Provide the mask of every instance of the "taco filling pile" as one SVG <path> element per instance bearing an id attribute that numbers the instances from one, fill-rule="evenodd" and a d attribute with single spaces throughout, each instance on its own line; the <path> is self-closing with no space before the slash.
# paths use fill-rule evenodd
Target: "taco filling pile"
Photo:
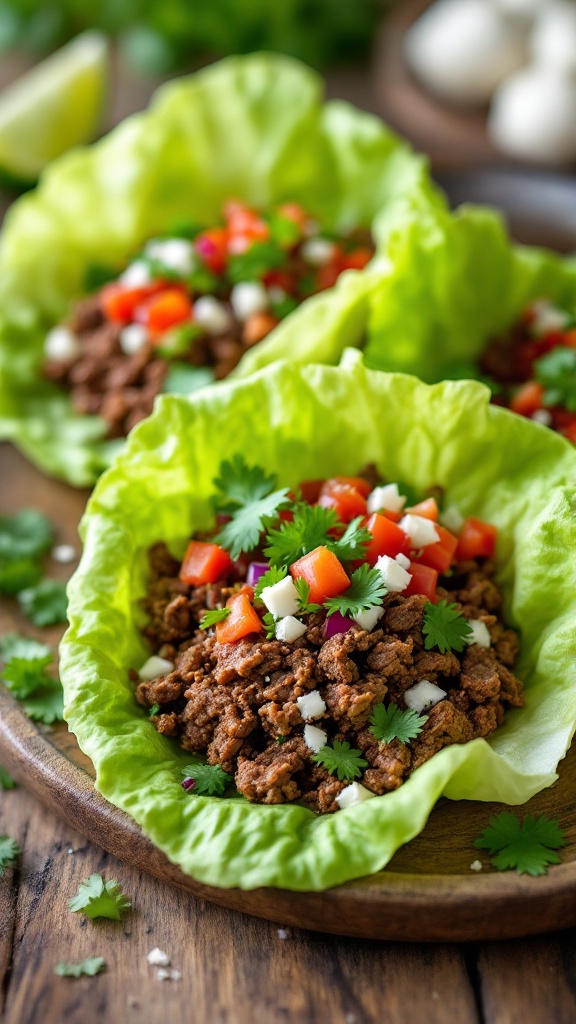
<path id="1" fill-rule="evenodd" d="M 398 787 L 441 748 L 491 734 L 503 721 L 506 707 L 523 705 L 522 685 L 512 672 L 519 650 L 517 635 L 502 622 L 502 596 L 493 578 L 496 527 L 471 517 L 464 520 L 455 506 L 439 511 L 439 494 L 420 500 L 400 483 L 379 483 L 375 473 L 303 482 L 295 492 L 278 487 L 275 477 L 237 457 L 221 464 L 214 504 L 218 527 L 191 540 L 181 563 L 159 542 L 148 553 L 153 574 L 143 605 L 148 617 L 144 632 L 155 652 L 133 676 L 139 702 L 149 708 L 152 721 L 161 734 L 175 738 L 185 750 L 207 757 L 185 769 L 184 789 L 222 795 L 231 784 L 249 801 L 268 804 L 301 801 L 319 813 L 333 812 Z"/>
<path id="2" fill-rule="evenodd" d="M 345 269 L 363 269 L 373 256 L 374 248 L 368 231 L 360 230 L 342 237 L 325 232 L 300 204 L 288 202 L 261 213 L 236 200 L 226 203 L 222 223 L 207 229 L 181 225 L 167 236 L 152 239 L 117 279 L 107 282 L 101 289 L 75 305 L 68 321 L 52 329 L 46 338 L 44 376 L 69 388 L 76 413 L 99 415 L 106 421 L 110 438 L 122 436 L 151 412 L 155 396 L 161 391 L 189 392 L 230 374 L 246 351 L 259 342 L 307 297 L 332 286 Z"/>

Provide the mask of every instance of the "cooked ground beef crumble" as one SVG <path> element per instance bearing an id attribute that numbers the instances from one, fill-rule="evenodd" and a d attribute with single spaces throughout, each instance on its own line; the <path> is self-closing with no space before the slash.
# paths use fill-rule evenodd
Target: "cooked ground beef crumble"
<path id="1" fill-rule="evenodd" d="M 502 597 L 493 579 L 494 565 L 486 560 L 460 562 L 443 580 L 437 596 L 456 603 L 464 616 L 485 622 L 492 639 L 490 649 L 471 644 L 460 654 L 425 650 L 422 628 L 426 596 L 389 593 L 384 599 L 385 614 L 370 634 L 358 626 L 323 641 L 324 610 L 307 616 L 307 633 L 291 644 L 251 636 L 232 644 L 220 644 L 198 626 L 204 612 L 222 606 L 233 589 L 220 583 L 193 588 L 178 580 L 179 564 L 161 543 L 149 551 L 153 578 L 143 604 L 149 620 L 143 631 L 157 654 L 175 663 L 173 672 L 138 684 L 136 697 L 145 707 L 160 706 L 152 721 L 161 734 L 175 738 L 185 750 L 205 755 L 209 764 L 218 764 L 233 776 L 238 791 L 249 801 L 272 804 L 300 800 L 319 813 L 337 811 L 336 797 L 347 786 L 314 762 L 303 738 L 304 723 L 296 700 L 311 690 L 319 690 L 326 704 L 326 714 L 314 723 L 328 732 L 328 741 L 347 740 L 369 762 L 361 783 L 377 795 L 396 789 L 417 768 L 445 746 L 489 735 L 503 722 L 506 708 L 523 705 L 522 685 L 512 672 L 519 650 L 517 635 L 500 621 Z M 398 740 L 380 744 L 368 726 L 374 704 L 392 702 L 405 709 L 404 691 L 424 678 L 446 690 L 448 697 L 431 708 L 421 733 L 407 745 Z"/>

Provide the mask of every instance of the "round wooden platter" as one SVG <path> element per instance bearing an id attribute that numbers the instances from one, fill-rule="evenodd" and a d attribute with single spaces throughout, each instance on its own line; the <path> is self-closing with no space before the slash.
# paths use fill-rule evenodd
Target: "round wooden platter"
<path id="1" fill-rule="evenodd" d="M 561 764 L 559 782 L 517 810 L 519 815 L 545 813 L 558 819 L 568 838 L 561 865 L 552 867 L 547 875 L 536 878 L 494 870 L 484 854 L 480 856 L 473 843 L 502 805 L 440 801 L 422 834 L 400 850 L 383 872 L 322 893 L 299 893 L 269 889 L 247 891 L 210 888 L 181 873 L 146 837 L 131 818 L 106 801 L 94 788 L 94 769 L 64 725 L 56 728 L 38 727 L 25 716 L 10 695 L 0 686 L 0 761 L 22 785 L 31 791 L 49 808 L 96 844 L 140 869 L 191 894 L 238 911 L 293 926 L 351 936 L 412 941 L 452 941 L 509 938 L 576 925 L 576 747 Z M 87 496 L 43 477 L 7 444 L 0 446 L 0 478 L 11 482 L 6 490 L 3 511 L 14 511 L 31 504 L 47 513 L 57 525 L 59 540 L 79 546 L 75 530 Z M 20 616 L 15 602 L 4 599 L 0 604 L 0 633 L 17 630 L 57 642 L 58 634 L 34 631 Z M 65 577 L 69 568 L 50 564 L 49 575 Z M 479 858 L 483 870 L 475 874 L 469 866 Z"/>

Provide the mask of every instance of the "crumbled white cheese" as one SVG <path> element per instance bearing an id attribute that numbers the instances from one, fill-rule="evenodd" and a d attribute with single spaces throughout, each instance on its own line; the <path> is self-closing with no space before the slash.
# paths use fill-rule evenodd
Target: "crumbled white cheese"
<path id="1" fill-rule="evenodd" d="M 60 325 L 50 330 L 46 336 L 44 346 L 44 355 L 49 359 L 59 361 L 65 361 L 73 359 L 80 353 L 80 344 L 75 334 L 67 327 Z"/>
<path id="2" fill-rule="evenodd" d="M 412 578 L 411 574 L 395 559 L 387 555 L 378 557 L 375 566 L 381 574 L 387 589 L 390 592 L 402 592 L 407 588 Z"/>
<path id="3" fill-rule="evenodd" d="M 545 426 L 551 426 L 553 421 L 553 417 L 550 411 L 547 409 L 542 408 L 535 411 L 531 416 L 532 420 Z"/>
<path id="4" fill-rule="evenodd" d="M 360 612 L 352 616 L 353 619 L 360 627 L 368 632 L 372 631 L 377 623 L 384 613 L 384 609 L 381 607 L 374 607 Z"/>
<path id="5" fill-rule="evenodd" d="M 318 237 L 314 237 L 306 240 L 301 246 L 300 253 L 303 259 L 312 266 L 319 267 L 327 265 L 333 259 L 335 251 L 335 244 L 331 240 Z"/>
<path id="6" fill-rule="evenodd" d="M 119 282 L 129 288 L 135 288 L 144 287 L 151 282 L 152 277 L 149 265 L 144 260 L 137 260 L 129 265 L 125 271 L 119 276 Z"/>
<path id="7" fill-rule="evenodd" d="M 271 586 L 265 587 L 262 591 L 260 596 L 268 611 L 278 618 L 294 615 L 298 612 L 300 605 L 297 589 L 291 576 L 287 575 L 284 579 Z"/>
<path id="8" fill-rule="evenodd" d="M 468 645 L 475 644 L 484 648 L 489 648 L 491 645 L 491 639 L 490 634 L 485 622 L 478 620 L 469 619 L 467 621 L 472 631 L 472 635 L 467 638 L 466 641 Z"/>
<path id="9" fill-rule="evenodd" d="M 196 259 L 192 244 L 188 240 L 177 238 L 151 240 L 145 250 L 147 256 L 159 262 L 167 268 L 183 275 L 191 274 L 196 266 Z"/>
<path id="10" fill-rule="evenodd" d="M 277 933 L 280 940 L 285 940 L 287 939 L 289 934 L 287 929 L 281 928 L 279 928 Z"/>
<path id="11" fill-rule="evenodd" d="M 142 349 L 148 342 L 148 334 L 147 330 L 142 324 L 136 323 L 132 323 L 123 328 L 120 334 L 119 341 L 120 347 L 124 354 L 130 356 L 134 355 Z"/>
<path id="12" fill-rule="evenodd" d="M 409 513 L 402 517 L 398 525 L 409 536 L 413 549 L 419 549 L 438 542 L 439 538 L 434 522 L 427 518 Z"/>
<path id="13" fill-rule="evenodd" d="M 306 725 L 304 729 L 304 741 L 309 748 L 315 753 L 317 753 L 327 744 L 327 735 L 325 731 L 313 725 Z"/>
<path id="14" fill-rule="evenodd" d="M 347 808 L 371 798 L 376 795 L 357 782 L 354 782 L 346 787 L 336 796 L 336 801 L 341 809 Z"/>
<path id="15" fill-rule="evenodd" d="M 410 565 L 410 559 L 405 555 L 401 553 L 395 556 L 395 560 L 403 569 L 408 569 Z"/>
<path id="16" fill-rule="evenodd" d="M 157 972 L 157 976 L 158 980 L 163 981 L 168 980 L 175 981 L 179 981 L 182 977 L 181 972 L 175 969 L 166 968 L 160 967 Z"/>
<path id="17" fill-rule="evenodd" d="M 148 953 L 147 958 L 148 963 L 154 966 L 165 967 L 170 966 L 171 961 L 168 955 L 157 947 L 156 947 Z"/>
<path id="18" fill-rule="evenodd" d="M 193 307 L 193 320 L 206 330 L 210 335 L 217 335 L 225 333 L 231 326 L 232 320 L 229 310 L 224 304 L 213 296 L 205 295 L 196 300 Z"/>
<path id="19" fill-rule="evenodd" d="M 424 679 L 413 686 L 404 692 L 404 701 L 409 708 L 419 713 L 427 710 L 445 698 L 448 693 L 428 680 Z"/>
<path id="20" fill-rule="evenodd" d="M 230 300 L 233 311 L 239 321 L 244 322 L 251 316 L 265 311 L 269 305 L 269 296 L 263 285 L 259 282 L 241 282 L 233 286 L 231 293 Z"/>
<path id="21" fill-rule="evenodd" d="M 304 720 L 311 720 L 319 718 L 326 712 L 326 705 L 318 690 L 314 690 L 306 694 L 297 698 L 297 704 L 301 715 Z"/>
<path id="22" fill-rule="evenodd" d="M 282 618 L 276 623 L 275 630 L 276 639 L 287 643 L 291 643 L 305 634 L 307 629 L 307 625 L 291 615 Z"/>
<path id="23" fill-rule="evenodd" d="M 567 320 L 567 313 L 546 300 L 539 300 L 532 305 L 531 312 L 535 315 L 530 325 L 531 332 L 537 335 L 544 335 L 551 332 L 560 331 L 565 328 Z"/>
<path id="24" fill-rule="evenodd" d="M 382 509 L 398 513 L 402 511 L 406 501 L 406 497 L 399 494 L 398 484 L 393 483 L 374 488 L 367 498 L 367 510 L 371 513 L 377 512 Z"/>
<path id="25" fill-rule="evenodd" d="M 456 535 L 460 533 L 464 524 L 465 520 L 460 511 L 456 506 L 448 506 L 444 511 L 439 514 L 439 521 L 444 527 Z"/>
<path id="26" fill-rule="evenodd" d="M 482 864 L 480 860 L 474 860 L 470 865 L 470 870 L 471 870 L 475 872 L 480 872 L 482 869 Z"/>
<path id="27" fill-rule="evenodd" d="M 171 672 L 174 668 L 173 662 L 155 655 L 153 655 L 143 664 L 138 673 L 140 679 L 147 681 L 153 680 L 159 676 Z"/>
<path id="28" fill-rule="evenodd" d="M 62 544 L 54 547 L 51 554 L 53 559 L 60 564 L 68 564 L 74 561 L 77 557 L 76 550 L 72 545 L 66 544 Z"/>

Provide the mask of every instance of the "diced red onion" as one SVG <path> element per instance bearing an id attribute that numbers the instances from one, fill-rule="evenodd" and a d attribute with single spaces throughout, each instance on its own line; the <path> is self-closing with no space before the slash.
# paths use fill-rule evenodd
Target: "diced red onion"
<path id="1" fill-rule="evenodd" d="M 355 625 L 354 621 L 350 618 L 342 615 L 338 612 L 336 612 L 326 618 L 324 626 L 324 638 L 327 640 L 339 633 L 346 633 L 351 627 Z"/>
<path id="2" fill-rule="evenodd" d="M 194 779 L 188 777 L 183 780 L 181 784 L 183 788 L 187 791 L 193 789 L 196 783 Z"/>
<path id="3" fill-rule="evenodd" d="M 261 577 L 269 570 L 269 563 L 254 562 L 250 562 L 247 573 L 246 582 L 249 586 L 256 587 Z"/>

